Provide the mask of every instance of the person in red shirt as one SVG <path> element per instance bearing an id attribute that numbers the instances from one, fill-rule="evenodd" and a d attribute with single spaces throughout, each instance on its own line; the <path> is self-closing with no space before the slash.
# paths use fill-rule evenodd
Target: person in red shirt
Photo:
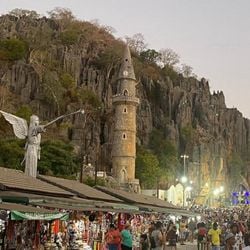
<path id="1" fill-rule="evenodd" d="M 203 222 L 201 222 L 197 224 L 198 234 L 197 238 L 197 242 L 198 250 L 203 249 L 207 249 L 207 230 L 205 226 L 205 223 Z"/>
<path id="2" fill-rule="evenodd" d="M 114 224 L 110 224 L 109 230 L 108 231 L 105 236 L 105 241 L 106 239 L 107 246 L 109 250 L 119 250 L 120 248 L 121 240 L 121 236 L 119 230 L 117 229 L 116 228 Z"/>

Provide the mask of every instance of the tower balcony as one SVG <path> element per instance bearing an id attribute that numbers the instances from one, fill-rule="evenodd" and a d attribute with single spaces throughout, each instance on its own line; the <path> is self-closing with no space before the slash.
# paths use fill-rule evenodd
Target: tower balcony
<path id="1" fill-rule="evenodd" d="M 117 104 L 122 103 L 120 104 L 129 103 L 134 105 L 138 105 L 140 103 L 139 98 L 138 98 L 134 96 L 118 95 L 114 95 L 112 99 L 112 103 L 115 104 Z"/>

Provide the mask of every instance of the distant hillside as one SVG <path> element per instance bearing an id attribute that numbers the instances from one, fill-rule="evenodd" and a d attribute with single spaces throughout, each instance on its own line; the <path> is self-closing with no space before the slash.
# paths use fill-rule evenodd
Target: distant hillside
<path id="1" fill-rule="evenodd" d="M 66 120 L 49 129 L 43 137 L 44 146 L 39 168 L 42 173 L 67 176 L 73 175 L 78 171 L 84 160 L 93 164 L 100 170 L 111 171 L 111 158 L 113 118 L 112 97 L 116 89 L 116 75 L 125 42 L 113 37 L 112 28 L 75 19 L 70 11 L 63 9 L 56 9 L 50 13 L 50 17 L 42 17 L 33 11 L 15 10 L 9 14 L 0 16 L 0 109 L 28 118 L 31 113 L 38 114 L 42 121 L 48 121 L 59 115 L 81 108 L 86 110 L 86 117 L 77 116 Z M 162 187 L 171 185 L 179 175 L 183 175 L 183 162 L 180 156 L 184 154 L 189 155 L 187 170 L 191 179 L 196 181 L 198 191 L 207 183 L 213 186 L 223 185 L 229 179 L 228 190 L 245 181 L 240 175 L 247 178 L 250 153 L 250 122 L 236 109 L 227 109 L 223 92 L 211 93 L 207 79 L 198 80 L 189 66 L 184 65 L 179 69 L 179 56 L 170 49 L 158 51 L 147 48 L 142 36 L 138 34 L 127 39 L 131 48 L 136 76 L 138 80 L 138 96 L 141 102 L 138 108 L 137 123 L 137 175 L 144 187 L 155 187 L 157 178 Z M 0 117 L 0 164 L 7 167 L 21 167 L 18 163 L 22 160 L 23 142 L 16 141 L 9 125 Z M 70 157 L 64 160 L 65 154 Z"/>

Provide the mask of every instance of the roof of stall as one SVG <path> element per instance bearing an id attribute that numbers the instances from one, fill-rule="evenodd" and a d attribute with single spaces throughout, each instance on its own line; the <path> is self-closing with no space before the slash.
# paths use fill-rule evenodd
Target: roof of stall
<path id="1" fill-rule="evenodd" d="M 26 192 L 40 194 L 44 194 L 53 196 L 54 195 L 62 197 L 69 197 L 74 196 L 74 194 L 59 187 L 45 182 L 33 177 L 25 175 L 22 171 L 18 170 L 0 167 L 0 190 L 10 190 L 22 192 Z"/>
<path id="2" fill-rule="evenodd" d="M 87 199 L 95 200 L 99 200 L 115 202 L 122 202 L 121 200 L 111 195 L 105 193 L 89 186 L 78 181 L 65 179 L 56 177 L 49 176 L 39 175 L 38 178 L 43 181 L 45 181 L 51 184 L 66 190 L 72 193 L 73 193 L 79 197 Z"/>
<path id="3" fill-rule="evenodd" d="M 197 216 L 200 214 L 191 211 L 189 210 L 179 208 L 175 208 L 159 207 L 147 205 L 142 205 L 140 204 L 138 205 L 141 212 L 150 213 L 163 213 L 172 215 L 176 216 L 180 216 L 193 217 Z"/>
<path id="4" fill-rule="evenodd" d="M 68 210 L 87 211 L 105 211 L 110 212 L 114 211 L 119 212 L 129 212 L 133 213 L 135 212 L 139 212 L 139 207 L 122 203 L 108 202 L 97 200 L 93 200 L 85 199 L 77 197 L 66 198 L 60 197 L 56 197 L 41 195 L 9 191 L 0 191 L 0 198 L 3 202 L 7 202 L 23 204 L 28 204 L 36 206 L 54 209 L 64 209 Z"/>
<path id="5" fill-rule="evenodd" d="M 166 201 L 158 199 L 158 198 L 141 194 L 134 193 L 125 191 L 123 190 L 119 190 L 105 187 L 97 186 L 96 188 L 101 191 L 105 192 L 108 194 L 118 198 L 124 201 L 131 203 L 141 204 L 155 206 L 170 208 L 177 208 L 174 205 Z"/>
<path id="6" fill-rule="evenodd" d="M 0 202 L 0 210 L 6 210 L 13 211 L 13 210 L 22 212 L 39 213 L 53 213 L 55 212 L 44 208 L 39 208 L 31 206 L 30 206 L 19 204 L 14 203 Z"/>

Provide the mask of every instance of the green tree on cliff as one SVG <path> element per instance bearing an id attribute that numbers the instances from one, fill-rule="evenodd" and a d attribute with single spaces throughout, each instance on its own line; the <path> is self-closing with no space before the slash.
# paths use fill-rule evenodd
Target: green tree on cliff
<path id="1" fill-rule="evenodd" d="M 235 153 L 233 153 L 229 159 L 229 165 L 228 163 L 229 168 L 230 184 L 232 190 L 234 190 L 241 182 L 241 175 L 243 172 L 244 167 L 244 163 L 242 159 L 239 154 Z"/>
<path id="2" fill-rule="evenodd" d="M 175 179 L 178 174 L 179 170 L 180 164 L 178 160 L 178 155 L 177 150 L 175 147 L 169 140 L 165 139 L 165 137 L 162 131 L 156 129 L 152 131 L 150 138 L 150 148 L 155 155 L 156 155 L 159 162 L 159 166 L 161 170 L 160 184 L 165 187 L 170 183 L 172 183 Z"/>
<path id="3" fill-rule="evenodd" d="M 42 151 L 41 155 L 41 159 L 38 163 L 38 170 L 40 174 L 47 174 L 52 175 L 61 176 L 65 178 L 76 178 L 76 175 L 80 168 L 78 159 L 76 155 L 73 150 L 73 146 L 68 143 L 62 141 L 56 140 L 58 141 L 46 141 L 41 144 Z M 24 170 L 24 165 L 20 165 L 24 157 L 24 147 L 25 141 L 16 139 L 0 139 L 0 166 L 15 169 Z"/>
<path id="4" fill-rule="evenodd" d="M 156 188 L 157 182 L 157 180 L 160 175 L 160 171 L 159 162 L 157 158 L 154 154 L 149 151 L 142 148 L 139 148 L 137 153 L 136 162 L 136 176 L 140 181 L 142 188 Z"/>
<path id="5" fill-rule="evenodd" d="M 26 55 L 27 49 L 27 44 L 24 42 L 20 40 L 15 38 L 10 38 L 12 39 L 0 40 L 0 60 L 13 61 L 21 59 Z"/>
<path id="6" fill-rule="evenodd" d="M 41 174 L 47 174 L 69 178 L 76 178 L 76 174 L 78 173 L 80 169 L 79 160 L 73 151 L 74 150 L 73 146 L 68 143 L 59 140 L 55 141 L 51 141 L 49 140 L 42 143 L 41 146 L 42 151 L 41 155 L 41 159 L 38 163 L 38 169 Z"/>

